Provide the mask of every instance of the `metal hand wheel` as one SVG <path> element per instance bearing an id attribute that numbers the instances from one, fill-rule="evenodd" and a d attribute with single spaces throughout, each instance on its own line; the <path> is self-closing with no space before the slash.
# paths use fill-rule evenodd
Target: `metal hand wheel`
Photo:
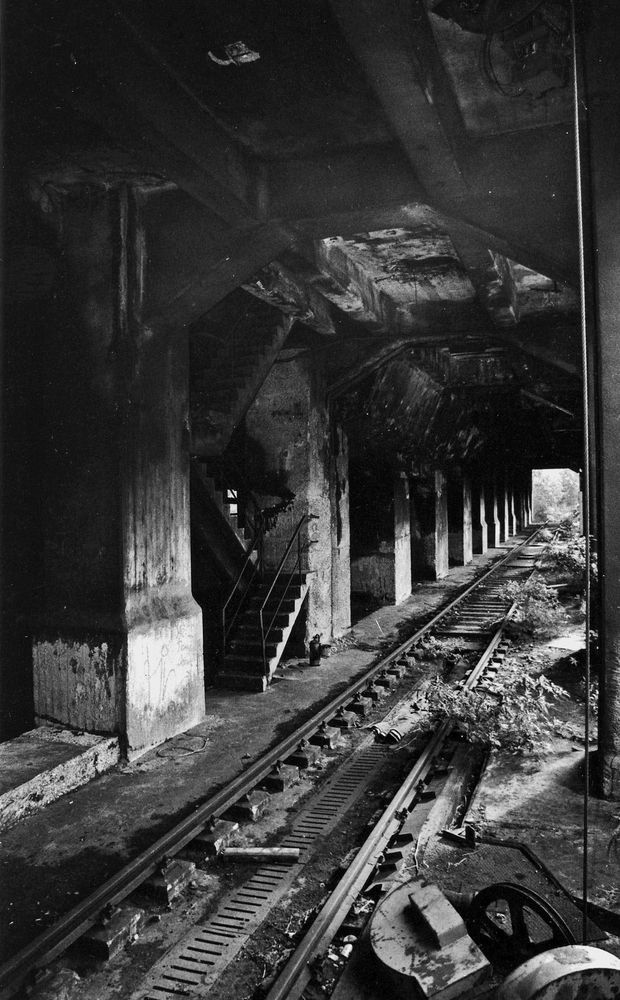
<path id="1" fill-rule="evenodd" d="M 535 955 L 552 948 L 576 943 L 575 937 L 563 918 L 551 904 L 532 889 L 510 883 L 497 883 L 486 887 L 476 894 L 467 915 L 467 926 L 472 937 L 493 963 L 511 969 Z"/>

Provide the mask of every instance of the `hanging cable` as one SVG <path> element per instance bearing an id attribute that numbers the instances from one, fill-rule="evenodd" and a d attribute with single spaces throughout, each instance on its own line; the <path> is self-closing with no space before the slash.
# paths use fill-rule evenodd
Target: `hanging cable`
<path id="1" fill-rule="evenodd" d="M 583 898 L 582 921 L 582 941 L 587 944 L 589 824 L 590 759 L 589 747 L 590 731 L 590 710 L 591 644 L 590 637 L 591 615 L 591 582 L 590 577 L 591 555 L 590 522 L 590 436 L 589 425 L 590 413 L 585 271 L 585 254 L 583 210 L 581 150 L 580 146 L 579 93 L 575 0 L 571 0 L 571 28 L 576 180 L 579 270 L 580 314 L 581 331 L 583 424 L 583 527 L 585 538 L 585 601 L 586 605 L 585 622 L 585 749 L 584 770 L 582 894 Z"/>

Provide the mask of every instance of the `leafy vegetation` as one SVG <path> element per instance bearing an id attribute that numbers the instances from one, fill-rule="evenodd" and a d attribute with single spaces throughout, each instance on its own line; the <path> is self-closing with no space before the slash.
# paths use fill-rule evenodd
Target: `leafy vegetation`
<path id="1" fill-rule="evenodd" d="M 532 577 L 526 583 L 510 582 L 504 585 L 500 591 L 501 597 L 515 605 L 506 631 L 512 638 L 521 639 L 526 637 L 547 638 L 558 636 L 567 625 L 567 615 L 559 601 L 555 591 L 537 578 Z"/>
<path id="2" fill-rule="evenodd" d="M 577 517 L 570 517 L 561 522 L 558 527 L 554 538 L 548 548 L 543 561 L 543 568 L 557 580 L 561 580 L 578 590 L 584 590 L 586 579 L 586 538 L 581 532 Z M 596 553 L 590 552 L 591 584 L 596 585 L 598 574 Z"/>
<path id="3" fill-rule="evenodd" d="M 551 716 L 549 699 L 567 698 L 566 690 L 550 681 L 542 674 L 534 676 L 524 671 L 521 664 L 508 662 L 502 668 L 501 676 L 492 681 L 487 680 L 471 691 L 458 690 L 436 677 L 427 690 L 427 714 L 422 724 L 422 729 L 429 730 L 446 721 L 450 721 L 460 735 L 469 742 L 487 749 L 494 749 L 516 754 L 535 754 L 542 751 L 556 724 L 556 720 Z"/>
<path id="4" fill-rule="evenodd" d="M 578 474 L 569 469 L 547 469 L 533 471 L 533 517 L 536 522 L 545 521 L 551 521 L 556 522 L 572 514 L 578 506 L 579 498 L 579 478 Z"/>

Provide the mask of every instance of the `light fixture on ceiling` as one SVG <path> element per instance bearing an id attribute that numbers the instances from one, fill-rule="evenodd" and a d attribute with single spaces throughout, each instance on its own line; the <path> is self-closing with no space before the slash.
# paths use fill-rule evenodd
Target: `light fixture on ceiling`
<path id="1" fill-rule="evenodd" d="M 251 49 L 242 41 L 238 41 L 224 46 L 224 51 L 227 58 L 223 59 L 216 56 L 213 52 L 209 50 L 208 54 L 212 61 L 221 66 L 235 65 L 237 66 L 249 63 L 254 62 L 260 59 L 260 53 Z"/>

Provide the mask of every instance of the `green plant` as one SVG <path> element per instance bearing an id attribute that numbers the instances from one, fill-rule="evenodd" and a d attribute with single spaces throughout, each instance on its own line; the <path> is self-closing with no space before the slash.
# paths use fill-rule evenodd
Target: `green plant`
<path id="1" fill-rule="evenodd" d="M 435 660 L 444 657 L 449 653 L 449 649 L 446 643 L 432 635 L 426 635 L 418 644 L 413 651 L 416 659 L 425 660 Z"/>
<path id="2" fill-rule="evenodd" d="M 514 581 L 505 584 L 500 591 L 501 597 L 514 604 L 507 631 L 513 638 L 534 637 L 543 638 L 558 635 L 567 624 L 567 616 L 558 599 L 554 590 L 548 587 L 539 578 L 531 578 L 525 584 Z"/>
<path id="3" fill-rule="evenodd" d="M 590 680 L 588 696 L 587 699 L 591 715 L 596 719 L 598 716 L 599 692 L 599 683 L 597 678 L 595 678 Z M 579 691 L 583 700 L 586 701 L 586 686 L 585 679 L 582 679 L 579 684 Z"/>
<path id="4" fill-rule="evenodd" d="M 432 730 L 440 723 L 450 721 L 467 742 L 487 748 L 518 754 L 542 752 L 546 737 L 552 732 L 555 721 L 550 714 L 548 697 L 559 698 L 568 697 L 564 689 L 552 683 L 542 674 L 535 676 L 523 672 L 522 665 L 506 663 L 503 668 L 501 678 L 486 682 L 470 691 L 457 690 L 436 677 L 427 690 L 427 715 L 422 724 L 423 730 Z"/>

